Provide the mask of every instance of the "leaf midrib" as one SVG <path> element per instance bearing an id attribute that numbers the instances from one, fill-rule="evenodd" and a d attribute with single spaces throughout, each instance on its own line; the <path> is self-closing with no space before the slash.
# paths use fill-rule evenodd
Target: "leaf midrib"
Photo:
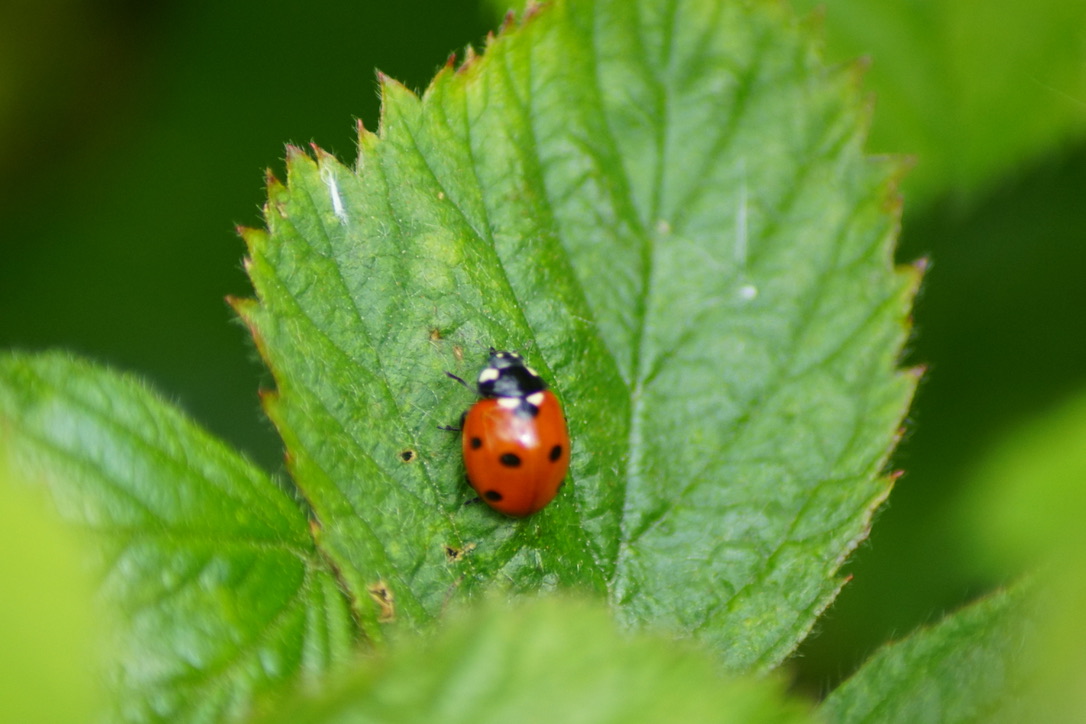
<path id="1" fill-rule="evenodd" d="M 668 95 L 666 85 L 661 82 L 658 74 L 649 72 L 650 65 L 645 63 L 645 78 L 651 78 L 655 93 L 657 118 L 655 138 L 656 162 L 650 212 L 646 219 L 634 213 L 635 221 L 631 226 L 638 230 L 641 243 L 641 291 L 635 315 L 636 323 L 632 340 L 630 396 L 627 442 L 628 460 L 623 488 L 620 536 L 616 557 L 607 577 L 609 591 L 614 597 L 625 560 L 633 550 L 631 525 L 631 488 L 639 486 L 644 448 L 642 427 L 645 416 L 644 400 L 646 340 L 653 282 L 654 261 L 656 248 L 652 234 L 648 228 L 658 218 L 663 197 L 666 166 Z M 602 89 L 603 80 L 600 76 L 598 33 L 594 31 L 592 41 L 593 74 L 597 106 L 602 112 L 604 125 L 609 132 L 611 148 L 619 149 L 618 139 L 607 115 Z M 671 68 L 676 2 L 671 0 L 667 12 L 668 23 L 665 35 L 667 41 L 663 49 L 661 66 Z M 632 183 L 625 166 L 619 163 L 626 207 L 633 213 L 637 209 Z M 639 57 L 646 58 L 644 38 L 639 36 L 638 41 L 642 51 Z M 639 17 L 635 19 L 636 29 L 642 27 Z M 598 14 L 594 19 L 594 27 L 598 20 Z"/>

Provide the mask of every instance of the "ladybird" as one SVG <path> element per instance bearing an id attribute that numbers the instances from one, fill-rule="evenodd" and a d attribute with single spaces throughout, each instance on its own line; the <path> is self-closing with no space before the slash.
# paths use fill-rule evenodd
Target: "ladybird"
<path id="1" fill-rule="evenodd" d="M 569 463 L 570 443 L 566 423 L 559 400 L 539 375 L 524 363 L 523 358 L 514 353 L 492 349 L 488 362 L 477 378 L 476 390 L 480 398 L 463 416 L 461 426 L 463 454 L 469 482 L 481 499 L 494 509 L 511 516 L 522 517 L 539 511 L 554 498 L 567 473 Z M 450 373 L 445 374 L 469 387 L 463 380 Z"/>

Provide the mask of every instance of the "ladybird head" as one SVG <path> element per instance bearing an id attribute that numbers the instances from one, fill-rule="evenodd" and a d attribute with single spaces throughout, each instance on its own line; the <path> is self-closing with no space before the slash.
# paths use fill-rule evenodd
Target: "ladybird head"
<path id="1" fill-rule="evenodd" d="M 497 351 L 492 348 L 488 362 L 479 375 L 477 385 L 479 394 L 484 397 L 502 397 L 523 398 L 548 388 L 545 382 L 534 370 L 524 364 L 523 357 L 511 352 Z"/>

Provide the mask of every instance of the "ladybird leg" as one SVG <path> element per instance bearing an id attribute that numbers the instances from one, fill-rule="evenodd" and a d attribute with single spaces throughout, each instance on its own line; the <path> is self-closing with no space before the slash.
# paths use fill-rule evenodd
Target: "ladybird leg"
<path id="1" fill-rule="evenodd" d="M 439 426 L 438 429 L 455 432 L 461 432 L 466 415 L 466 411 L 460 416 L 460 427 L 446 426 Z M 445 374 L 450 378 L 458 382 L 470 390 L 474 393 L 477 392 L 467 382 L 458 376 L 450 372 L 446 371 Z"/>
<path id="2" fill-rule="evenodd" d="M 457 432 L 462 432 L 467 411 L 463 411 L 460 417 L 459 423 L 460 427 L 446 426 L 438 426 L 438 429 L 446 431 Z"/>
<path id="3" fill-rule="evenodd" d="M 467 500 L 463 504 L 464 507 L 471 505 L 479 503 L 482 499 L 477 496 Z"/>

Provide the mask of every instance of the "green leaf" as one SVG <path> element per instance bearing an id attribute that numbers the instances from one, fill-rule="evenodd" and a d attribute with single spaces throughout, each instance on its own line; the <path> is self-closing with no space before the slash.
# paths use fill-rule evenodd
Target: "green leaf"
<path id="1" fill-rule="evenodd" d="M 1000 592 L 949 616 L 937 625 L 917 632 L 905 639 L 882 648 L 855 674 L 828 697 L 820 708 L 827 722 L 906 722 L 913 724 L 928 722 L 988 722 L 1010 710 L 1016 711 L 1022 691 L 1019 665 L 1029 630 L 1024 603 L 1026 589 L 1020 588 L 1007 592 Z M 1010 718 L 1006 721 L 1025 721 L 1033 717 Z"/>
<path id="2" fill-rule="evenodd" d="M 17 475 L 45 486 L 62 518 L 76 530 L 94 566 L 104 612 L 113 623 L 109 680 L 117 694 L 112 718 L 133 721 L 205 722 L 247 711 L 253 695 L 292 680 L 313 680 L 348 653 L 355 634 L 346 601 L 313 544 L 304 511 L 271 480 L 135 381 L 56 354 L 38 357 L 11 355 L 0 358 L 0 435 Z"/>
<path id="3" fill-rule="evenodd" d="M 1081 613 L 1086 607 L 1086 535 L 1081 521 L 1086 517 L 1086 450 L 1081 442 L 1086 438 L 1086 388 L 999 438 L 967 476 L 967 493 L 960 498 L 958 507 L 966 530 L 973 534 L 966 538 L 993 575 L 1004 576 L 1027 565 L 1043 564 L 1036 577 L 1038 630 L 1021 658 L 1037 664 L 1024 669 L 1030 679 L 1028 713 L 1017 720 L 1062 722 L 1086 720 L 1086 693 L 1080 680 L 1086 668 L 1086 624 Z"/>
<path id="4" fill-rule="evenodd" d="M 914 386 L 914 375 L 894 370 L 918 273 L 892 270 L 890 259 L 898 211 L 893 189 L 899 165 L 863 156 L 866 117 L 853 70 L 824 68 L 808 32 L 776 5 L 694 0 L 569 0 L 536 7 L 457 68 L 445 67 L 421 98 L 382 75 L 383 112 L 378 135 L 360 129 L 358 163 L 351 169 L 317 148 L 314 159 L 290 148 L 286 184 L 270 179 L 265 230 L 245 230 L 249 271 L 260 301 L 238 303 L 278 384 L 265 406 L 287 443 L 291 471 L 322 526 L 319 539 L 355 598 L 366 634 L 380 639 L 392 596 L 398 626 L 423 626 L 452 600 L 498 584 L 519 591 L 570 587 L 607 597 L 627 625 L 650 623 L 709 641 L 732 670 L 772 668 L 794 648 L 841 585 L 834 572 L 866 532 L 872 511 L 888 494 L 889 480 L 879 475 Z M 468 500 L 457 438 L 437 427 L 454 423 L 473 397 L 443 372 L 473 378 L 489 346 L 522 351 L 563 398 L 573 441 L 571 474 L 557 501 L 537 515 L 516 522 Z"/>
<path id="5" fill-rule="evenodd" d="M 870 84 L 878 99 L 878 114 L 872 130 L 872 147 L 917 155 L 917 166 L 907 181 L 908 197 L 926 199 L 937 193 L 983 191 L 995 179 L 1033 157 L 1051 152 L 1071 138 L 1081 138 L 1086 126 L 1086 5 L 1079 0 L 1042 0 L 1028 4 L 1009 0 L 917 0 L 905 3 L 858 0 L 801 0 L 796 7 L 824 8 L 829 54 L 838 58 L 871 57 Z"/>
<path id="6" fill-rule="evenodd" d="M 275 716 L 259 720 L 262 724 L 289 723 L 433 722 L 485 724 L 489 722 L 649 723 L 666 722 L 810 722 L 803 705 L 787 699 L 779 682 L 768 680 L 722 680 L 713 661 L 704 653 L 657 637 L 620 635 L 604 610 L 561 599 L 537 601 L 511 609 L 490 602 L 466 615 L 461 611 L 433 641 L 411 641 L 383 658 L 367 661 L 356 671 L 318 696 L 277 707 Z"/>
<path id="7" fill-rule="evenodd" d="M 1054 557 L 1075 567 L 1084 564 L 1082 551 L 1086 550 L 1086 537 L 1082 522 L 1086 513 L 1086 447 L 1081 442 L 1086 439 L 1086 389 L 1082 389 L 1045 414 L 1028 420 L 997 440 L 966 476 L 965 490 L 957 506 L 965 527 L 974 534 L 971 538 L 976 555 L 995 570 L 1005 574 L 1006 570 Z"/>
<path id="8" fill-rule="evenodd" d="M 81 724 L 88 721 L 88 713 L 100 710 L 104 699 L 93 673 L 98 663 L 95 648 L 98 631 L 91 607 L 91 586 L 79 564 L 78 545 L 41 503 L 16 486 L 24 482 L 13 477 L 5 464 L 4 450 L 0 446 L 0 581 L 4 581 L 0 602 L 0 696 L 5 721 L 27 724 Z"/>

